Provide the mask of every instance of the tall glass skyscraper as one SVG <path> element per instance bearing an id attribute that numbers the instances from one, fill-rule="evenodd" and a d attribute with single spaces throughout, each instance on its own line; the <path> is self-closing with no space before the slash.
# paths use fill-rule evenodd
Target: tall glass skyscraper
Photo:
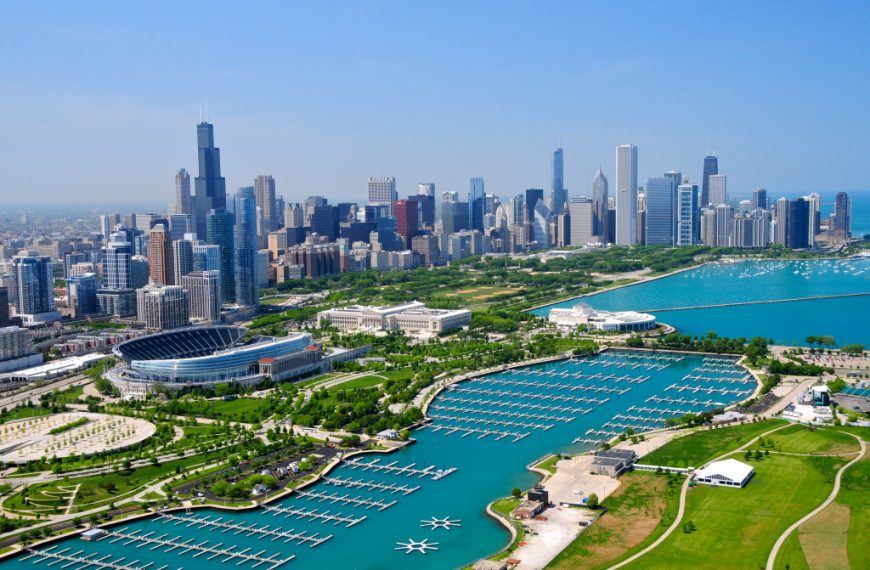
<path id="1" fill-rule="evenodd" d="M 608 181 L 601 168 L 599 168 L 593 179 L 592 187 L 593 219 L 592 235 L 600 237 L 599 238 L 602 243 L 606 243 L 608 234 Z"/>
<path id="2" fill-rule="evenodd" d="M 700 228 L 698 197 L 698 189 L 697 185 L 687 184 L 681 184 L 678 188 L 677 213 L 677 233 L 676 237 L 677 243 L 679 246 L 697 244 L 699 240 Z"/>
<path id="3" fill-rule="evenodd" d="M 627 144 L 618 146 L 616 152 L 616 244 L 630 246 L 637 243 L 637 146 Z"/>
<path id="4" fill-rule="evenodd" d="M 24 316 L 28 320 L 28 315 L 36 320 L 52 320 L 60 317 L 57 313 L 54 298 L 52 268 L 51 257 L 30 255 L 25 253 L 14 257 L 12 261 L 13 294 L 12 303 L 15 307 L 16 314 Z M 43 319 L 40 315 L 46 315 Z"/>
<path id="5" fill-rule="evenodd" d="M 223 209 L 211 211 L 207 217 L 207 244 L 218 245 L 220 252 L 221 292 L 223 303 L 235 303 L 234 252 L 233 215 Z"/>
<path id="6" fill-rule="evenodd" d="M 126 232 L 117 232 L 110 235 L 107 245 L 103 249 L 103 288 L 112 290 L 127 289 L 132 289 L 132 246 L 127 240 Z"/>
<path id="7" fill-rule="evenodd" d="M 226 208 L 226 190 L 225 179 L 221 176 L 220 163 L 220 149 L 214 146 L 213 125 L 207 122 L 202 122 L 197 125 L 197 138 L 199 174 L 195 180 L 195 199 L 196 229 L 197 235 L 202 236 L 207 234 L 206 221 L 208 213 L 212 210 Z"/>
<path id="8" fill-rule="evenodd" d="M 567 193 L 564 186 L 564 162 L 563 149 L 560 147 L 553 152 L 552 167 L 551 199 L 552 213 L 558 214 L 563 212 L 567 199 Z"/>
<path id="9" fill-rule="evenodd" d="M 704 158 L 702 185 L 700 200 L 700 206 L 705 207 L 710 204 L 709 183 L 709 177 L 718 174 L 718 157 L 709 155 Z"/>
<path id="10" fill-rule="evenodd" d="M 257 210 L 254 187 L 243 187 L 235 194 L 235 280 L 236 302 L 241 305 L 250 306 L 259 306 L 259 285 L 257 275 Z"/>
<path id="11" fill-rule="evenodd" d="M 486 213 L 486 203 L 484 187 L 484 179 L 479 177 L 470 179 L 469 202 L 470 229 L 484 230 L 484 217 Z"/>
<path id="12" fill-rule="evenodd" d="M 674 231 L 675 227 L 676 201 L 676 191 L 677 187 L 674 182 L 674 177 L 665 177 L 648 179 L 645 191 L 646 209 L 645 224 L 645 245 L 654 245 L 673 246 L 675 239 Z"/>

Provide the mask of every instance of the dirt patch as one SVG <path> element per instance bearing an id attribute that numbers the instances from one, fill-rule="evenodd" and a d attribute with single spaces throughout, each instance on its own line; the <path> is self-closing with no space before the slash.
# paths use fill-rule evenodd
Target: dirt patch
<path id="1" fill-rule="evenodd" d="M 836 570 L 849 567 L 847 544 L 850 521 L 850 511 L 848 507 L 833 502 L 821 512 L 801 526 L 798 530 L 799 540 L 810 570 Z"/>
<path id="2" fill-rule="evenodd" d="M 621 485 L 604 503 L 610 509 L 560 554 L 548 568 L 559 569 L 593 568 L 617 558 L 636 546 L 651 535 L 661 520 L 666 506 L 665 495 L 667 491 L 666 478 L 647 475 L 626 474 L 621 481 Z"/>

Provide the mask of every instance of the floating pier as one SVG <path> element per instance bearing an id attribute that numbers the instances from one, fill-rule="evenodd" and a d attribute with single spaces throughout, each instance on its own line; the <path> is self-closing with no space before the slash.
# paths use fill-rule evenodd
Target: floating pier
<path id="1" fill-rule="evenodd" d="M 387 492 L 392 494 L 397 493 L 401 493 L 407 495 L 421 488 L 419 485 L 412 487 L 407 485 L 385 484 L 372 481 L 354 480 L 349 478 L 331 477 L 323 477 L 322 481 L 327 484 L 342 487 L 369 489 Z"/>
<path id="2" fill-rule="evenodd" d="M 186 526 L 195 526 L 205 528 L 221 529 L 223 533 L 234 531 L 234 534 L 244 534 L 248 536 L 256 535 L 264 537 L 270 537 L 274 540 L 282 539 L 287 542 L 309 543 L 311 547 L 315 547 L 332 538 L 333 534 L 321 538 L 318 533 L 310 534 L 303 532 L 297 533 L 292 530 L 288 531 L 267 526 L 261 527 L 254 525 L 244 525 L 236 523 L 223 521 L 221 516 L 213 520 L 210 515 L 205 517 L 189 516 L 183 516 L 167 513 L 160 513 L 161 518 L 167 521 L 173 521 L 176 525 L 186 523 Z"/>
<path id="3" fill-rule="evenodd" d="M 438 469 L 434 466 L 430 466 L 422 469 L 416 467 L 416 462 L 403 467 L 398 465 L 398 460 L 388 464 L 380 464 L 381 459 L 377 458 L 366 462 L 359 457 L 355 457 L 346 461 L 347 465 L 354 469 L 372 470 L 372 471 L 420 477 L 429 477 L 433 480 L 438 480 L 456 471 L 457 467 L 453 467 L 446 469 Z"/>
<path id="4" fill-rule="evenodd" d="M 339 495 L 332 493 L 326 493 L 318 491 L 296 490 L 297 494 L 305 498 L 318 500 L 331 503 L 337 503 L 362 507 L 366 509 L 377 508 L 380 512 L 396 504 L 397 500 L 388 502 L 360 497 L 352 497 L 348 495 Z"/>
<path id="5" fill-rule="evenodd" d="M 66 548 L 56 552 L 57 545 L 45 550 L 25 549 L 29 554 L 23 557 L 21 561 L 36 557 L 41 559 L 33 561 L 35 564 L 44 560 L 52 560 L 48 566 L 62 562 L 68 562 L 60 567 L 65 568 L 79 563 L 78 570 L 82 570 L 87 567 L 106 568 L 116 570 L 145 570 L 150 568 L 155 564 L 151 562 L 136 567 L 137 559 L 125 564 L 126 557 L 114 558 L 110 555 L 99 556 L 99 552 L 83 555 L 84 549 L 68 555 L 72 548 Z M 164 565 L 154 570 L 165 570 L 169 565 Z"/>
<path id="6" fill-rule="evenodd" d="M 265 504 L 262 508 L 275 516 L 282 514 L 286 517 L 294 516 L 300 518 L 314 520 L 325 523 L 332 523 L 335 525 L 346 524 L 349 528 L 364 521 L 367 517 L 365 514 L 358 517 L 352 517 L 339 514 L 332 514 L 328 511 L 320 512 L 315 509 L 299 509 L 291 507 L 279 507 Z"/>

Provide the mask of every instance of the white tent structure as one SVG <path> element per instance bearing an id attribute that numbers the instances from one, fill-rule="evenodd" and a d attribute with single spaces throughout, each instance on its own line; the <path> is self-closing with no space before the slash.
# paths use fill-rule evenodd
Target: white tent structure
<path id="1" fill-rule="evenodd" d="M 744 487 L 754 474 L 754 470 L 751 466 L 734 459 L 727 459 L 725 460 L 713 462 L 695 472 L 695 479 L 698 483 L 721 486 L 738 487 Z"/>

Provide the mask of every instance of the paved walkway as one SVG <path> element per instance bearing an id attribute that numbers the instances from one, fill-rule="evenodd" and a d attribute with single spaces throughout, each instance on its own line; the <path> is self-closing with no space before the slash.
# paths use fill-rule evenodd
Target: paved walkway
<path id="1" fill-rule="evenodd" d="M 858 440 L 860 447 L 860 454 L 839 469 L 835 477 L 834 486 L 827 499 L 815 509 L 788 527 L 777 540 L 772 549 L 768 558 L 766 566 L 766 570 L 774 570 L 775 562 L 779 551 L 789 535 L 806 522 L 830 505 L 835 499 L 840 489 L 842 476 L 846 469 L 862 459 L 866 451 L 866 445 L 862 438 L 850 433 L 848 434 Z"/>

